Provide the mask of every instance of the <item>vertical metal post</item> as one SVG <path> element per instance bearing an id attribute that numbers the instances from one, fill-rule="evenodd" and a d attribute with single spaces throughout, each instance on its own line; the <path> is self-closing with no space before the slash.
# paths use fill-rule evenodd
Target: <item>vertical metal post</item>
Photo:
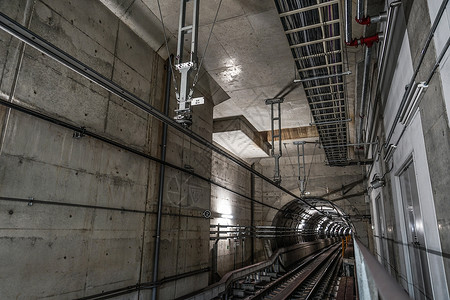
<path id="1" fill-rule="evenodd" d="M 305 154 L 304 150 L 305 142 L 303 141 L 297 141 L 293 144 L 297 146 L 298 170 L 298 176 L 300 188 L 300 191 L 301 195 L 304 195 L 305 191 L 306 173 Z M 302 148 L 300 152 L 300 144 Z"/>
<path id="2" fill-rule="evenodd" d="M 265 104 L 271 106 L 271 121 L 272 147 L 271 152 L 272 158 L 273 156 L 275 160 L 274 175 L 274 182 L 280 185 L 281 181 L 280 169 L 279 160 L 282 155 L 282 140 L 281 133 L 282 135 L 281 126 L 281 104 L 284 100 L 284 98 L 277 98 L 273 99 L 266 99 Z M 275 124 L 276 120 L 278 124 L 278 132 L 279 133 L 275 134 Z M 275 118 L 274 105 L 277 105 L 277 115 Z M 275 146 L 275 138 L 278 138 L 278 147 Z M 278 148 L 278 150 L 275 149 Z"/>
<path id="3" fill-rule="evenodd" d="M 161 226 L 162 212 L 164 189 L 165 165 L 161 163 L 160 168 L 160 178 L 158 196 L 157 219 L 155 241 L 154 261 L 153 270 L 153 282 L 157 282 L 158 278 L 159 259 L 160 245 Z M 172 70 L 170 66 L 170 62 L 168 62 L 166 81 L 165 99 L 164 108 L 164 113 L 167 117 L 169 110 L 170 94 Z M 168 125 L 165 123 L 163 123 L 163 129 L 161 145 L 161 161 L 165 162 L 166 156 L 166 151 L 167 137 Z M 152 290 L 152 299 L 156 300 L 157 292 L 157 287 L 155 286 Z M 169 60 L 173 59 L 173 55 L 169 56 Z"/>
<path id="4" fill-rule="evenodd" d="M 197 68 L 197 49 L 199 17 L 199 8 L 200 0 L 180 0 L 180 12 L 178 33 L 177 56 L 177 63 L 175 66 L 181 75 L 180 86 L 179 92 L 177 93 L 178 107 L 175 111 L 176 113 L 175 120 L 185 127 L 189 127 L 192 123 L 191 106 L 190 100 L 191 101 L 193 90 L 189 88 L 189 73 Z M 186 25 L 186 4 L 191 1 L 193 2 L 192 25 Z M 189 34 L 191 35 L 191 45 L 188 59 L 185 61 L 184 54 L 184 44 L 185 36 Z"/>
<path id="5" fill-rule="evenodd" d="M 251 212 L 250 221 L 251 247 L 251 264 L 255 264 L 255 258 L 254 254 L 255 248 L 255 236 L 256 232 L 254 224 L 254 201 L 251 201 Z M 252 173 L 250 174 L 251 178 L 251 182 L 250 195 L 251 199 L 255 199 L 255 175 Z M 255 165 L 254 163 L 250 166 L 253 170 L 255 169 Z"/>

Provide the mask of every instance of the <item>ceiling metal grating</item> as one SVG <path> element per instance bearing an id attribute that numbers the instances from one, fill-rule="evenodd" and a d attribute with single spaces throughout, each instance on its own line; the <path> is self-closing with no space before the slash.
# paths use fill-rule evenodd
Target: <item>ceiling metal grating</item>
<path id="1" fill-rule="evenodd" d="M 348 105 L 345 87 L 345 80 L 343 75 L 331 76 L 329 75 L 344 73 L 343 48 L 343 33 L 341 29 L 340 8 L 339 0 L 324 1 L 320 0 L 275 0 L 281 21 L 292 52 L 300 79 L 322 76 L 327 77 L 302 82 L 315 124 L 319 133 L 320 141 L 324 148 L 328 163 L 337 166 L 348 165 L 348 150 L 346 146 L 348 141 Z M 334 147 L 325 147 L 330 145 Z"/>

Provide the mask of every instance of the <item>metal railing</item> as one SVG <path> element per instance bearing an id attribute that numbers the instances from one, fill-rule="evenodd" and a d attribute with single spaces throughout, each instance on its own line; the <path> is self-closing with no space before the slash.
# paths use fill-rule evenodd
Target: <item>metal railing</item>
<path id="1" fill-rule="evenodd" d="M 214 225 L 210 225 L 210 240 L 233 239 L 242 239 L 255 237 L 256 238 L 271 238 L 286 237 L 309 236 L 315 236 L 319 234 L 317 230 L 311 229 L 299 229 L 288 227 L 264 226 L 254 226 L 226 225 L 216 224 Z"/>
<path id="2" fill-rule="evenodd" d="M 353 239 L 354 243 L 355 261 L 358 287 L 359 299 L 371 300 L 372 299 L 394 299 L 398 300 L 407 299 L 411 299 L 400 285 L 389 274 L 384 268 L 361 242 L 355 237 Z"/>

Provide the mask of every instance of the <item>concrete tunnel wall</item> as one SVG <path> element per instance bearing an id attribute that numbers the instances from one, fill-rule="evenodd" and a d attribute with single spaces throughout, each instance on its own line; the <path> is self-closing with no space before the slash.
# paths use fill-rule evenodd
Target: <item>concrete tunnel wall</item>
<path id="1" fill-rule="evenodd" d="M 76 298 L 152 281 L 155 230 L 159 177 L 159 165 L 145 158 L 89 137 L 73 138 L 73 131 L 0 105 L 0 213 L 0 270 L 0 288 L 5 298 L 27 297 Z M 1 98 L 86 129 L 159 158 L 162 124 L 153 118 L 4 32 L 0 31 Z M 98 1 L 21 0 L 17 1 L 0 1 L 0 11 L 12 18 L 160 110 L 163 106 L 165 85 L 164 60 L 126 25 Z M 159 275 L 161 279 L 211 267 L 210 224 L 233 224 L 250 225 L 250 201 L 186 173 L 166 167 Z M 249 196 L 251 180 L 250 173 L 169 128 L 167 148 L 167 161 L 183 168 L 193 168 L 194 172 Z M 218 272 L 221 276 L 231 270 L 250 263 L 252 249 L 247 241 L 236 246 L 234 241 L 226 240 L 219 243 Z M 217 95 L 217 87 L 209 81 L 196 95 L 205 95 L 205 105 L 195 108 L 192 130 L 211 142 L 213 95 Z M 159 299 L 169 299 L 181 296 L 206 286 L 210 281 L 208 271 L 165 283 L 158 288 Z M 277 190 L 255 177 L 255 200 L 278 207 L 284 196 Z M 271 225 L 276 212 L 268 206 L 254 205 L 254 225 Z M 270 253 L 262 239 L 255 239 L 254 262 L 264 260 Z M 129 294 L 128 298 L 149 297 L 151 289 Z M 172 90 L 169 112 L 172 118 L 176 101 Z M 356 177 L 360 172 L 356 169 L 337 181 Z M 256 170 L 267 174 L 267 165 L 255 163 Z M 208 209 L 213 212 L 213 219 L 202 218 L 202 212 Z M 220 218 L 230 210 L 233 215 L 233 220 Z M 99 206 L 131 210 L 127 211 L 103 209 Z M 312 175 L 323 173 L 322 169 L 314 168 Z M 337 172 L 329 172 L 327 179 L 336 177 Z M 33 205 L 28 205 L 28 198 L 36 200 Z M 23 282 L 28 282 L 27 289 L 23 289 Z M 37 203 L 38 199 L 49 203 Z"/>
<path id="2" fill-rule="evenodd" d="M 88 137 L 74 139 L 73 131 L 1 106 L 0 111 L 1 140 L 0 171 L 0 197 L 33 199 L 59 203 L 75 203 L 87 207 L 74 207 L 40 204 L 29 206 L 24 202 L 1 200 L 0 286 L 1 297 L 7 299 L 19 297 L 76 298 L 152 281 L 153 258 L 159 166 L 147 159 Z M 1 98 L 14 102 L 125 144 L 145 153 L 159 157 L 161 123 L 32 48 L 23 44 L 2 30 L 0 36 Z M 0 1 L 0 10 L 23 25 L 130 91 L 148 103 L 162 110 L 165 85 L 164 61 L 99 1 L 60 1 L 54 0 L 22 1 Z M 169 168 L 166 168 L 164 210 L 159 279 L 208 267 L 209 221 L 201 217 L 201 212 L 209 207 L 210 184 Z M 199 175 L 210 176 L 211 153 L 169 128 L 167 161 L 180 166 L 191 165 Z M 159 298 L 166 299 L 177 297 L 207 285 L 208 272 L 163 284 L 159 289 Z M 196 109 L 192 130 L 211 141 L 213 103 L 205 92 L 206 104 Z M 137 212 L 124 212 L 92 208 L 96 206 L 126 208 Z M 170 111 L 172 116 L 176 100 L 172 94 Z M 147 297 L 152 290 L 140 291 L 141 297 Z M 129 298 L 138 298 L 135 292 Z"/>

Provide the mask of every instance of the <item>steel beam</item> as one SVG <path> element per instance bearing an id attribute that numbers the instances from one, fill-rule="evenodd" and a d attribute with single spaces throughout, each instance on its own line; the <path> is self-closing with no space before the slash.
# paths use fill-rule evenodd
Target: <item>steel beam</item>
<path id="1" fill-rule="evenodd" d="M 285 34 L 290 34 L 302 31 L 313 29 L 329 25 L 335 24 L 340 22 L 339 18 L 334 20 L 322 22 L 316 24 L 305 26 L 285 31 Z"/>
<path id="2" fill-rule="evenodd" d="M 340 36 L 333 36 L 335 37 L 330 37 L 307 42 L 296 44 L 290 46 L 291 49 L 296 48 L 297 48 L 309 45 L 321 43 L 329 41 L 339 40 L 340 38 Z"/>
<path id="3" fill-rule="evenodd" d="M 343 62 L 338 62 L 336 63 L 320 65 L 315 66 L 306 68 L 298 69 L 298 71 L 302 72 L 312 70 L 323 68 L 331 67 L 334 66 L 343 65 Z"/>
<path id="4" fill-rule="evenodd" d="M 316 9 L 323 7 L 329 6 L 335 4 L 339 2 L 339 0 L 331 0 L 333 1 L 324 2 L 319 4 L 301 8 L 289 11 L 279 14 L 280 17 L 286 17 L 291 15 L 300 13 Z"/>

